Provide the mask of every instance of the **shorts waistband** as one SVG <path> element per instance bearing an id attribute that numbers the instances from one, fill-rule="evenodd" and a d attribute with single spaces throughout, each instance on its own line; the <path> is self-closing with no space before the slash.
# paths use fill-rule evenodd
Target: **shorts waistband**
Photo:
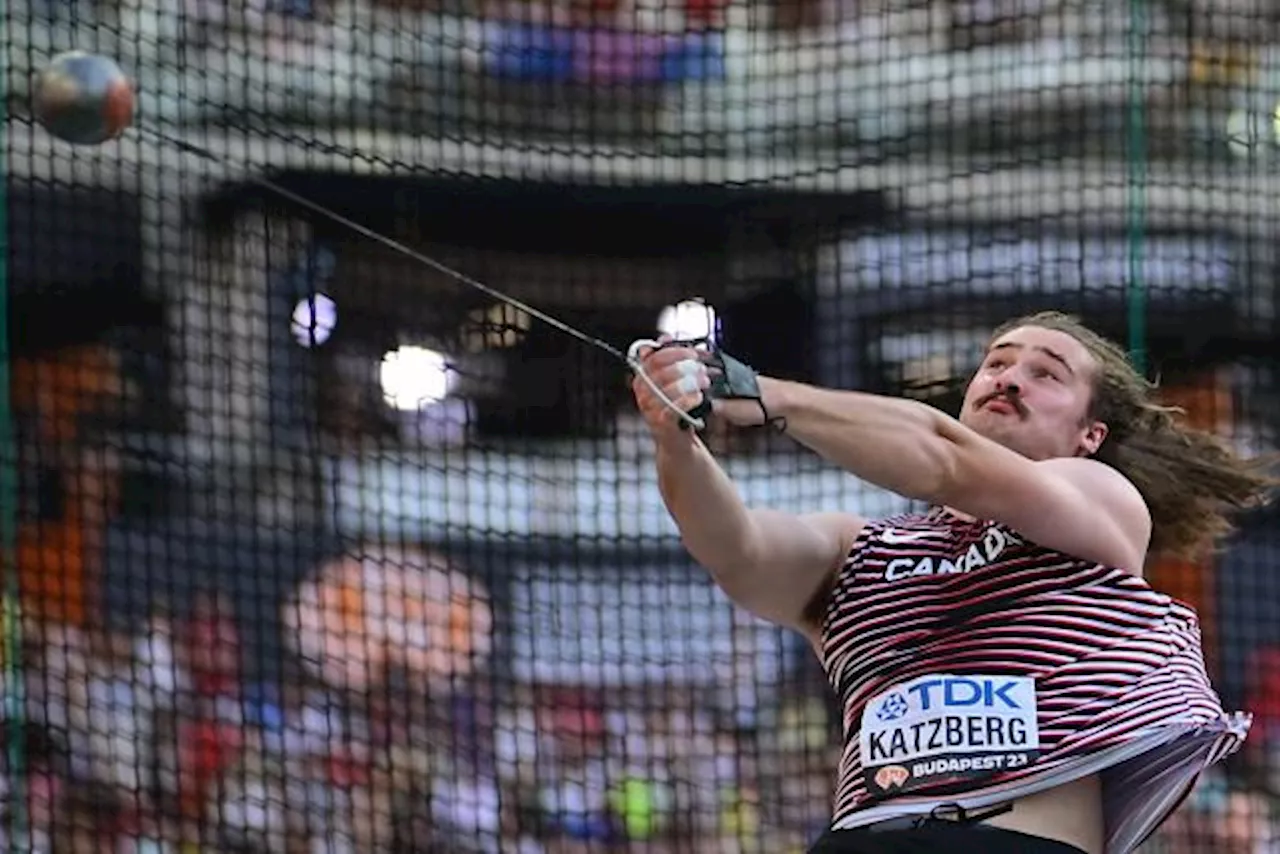
<path id="1" fill-rule="evenodd" d="M 876 833 L 914 829 L 929 826 L 961 825 L 966 826 L 980 825 L 988 819 L 1010 812 L 1014 806 L 1012 801 L 979 811 L 968 811 L 956 804 L 943 804 L 932 809 L 928 814 L 912 816 L 901 816 L 876 822 L 856 828 L 862 832 Z"/>

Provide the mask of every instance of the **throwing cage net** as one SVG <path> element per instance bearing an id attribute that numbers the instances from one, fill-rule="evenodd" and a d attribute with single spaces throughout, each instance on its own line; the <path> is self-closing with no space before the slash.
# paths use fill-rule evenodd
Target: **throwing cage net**
<path id="1" fill-rule="evenodd" d="M 662 331 L 711 336 L 765 374 L 920 398 L 949 410 L 995 324 L 1035 308 L 1070 310 L 1121 343 L 1189 416 L 1256 453 L 1275 449 L 1278 106 L 1276 11 L 1248 0 L 675 0 L 431 3 L 361 0 L 154 3 L 149 0 L 14 0 L 4 9 L 7 71 L 3 472 L 0 507 L 5 572 L 3 833 L 7 851 L 270 852 L 800 852 L 827 822 L 841 720 L 805 643 L 734 608 L 684 552 L 658 495 L 652 450 L 617 361 L 362 234 L 261 188 L 262 177 L 617 345 Z M 1260 512 L 1210 563 L 1152 565 L 1151 583 L 1201 609 L 1211 670 L 1229 706 L 1258 714 L 1248 748 L 1209 775 L 1148 849 L 1188 853 L 1270 849 L 1280 714 L 1280 629 L 1275 520 Z M 706 437 L 750 503 L 794 511 L 848 509 L 878 517 L 910 504 L 857 482 L 781 437 L 712 425 Z M 30 78 L 53 54 L 75 48 L 110 55 L 137 84 L 138 127 L 100 147 L 68 146 L 30 122 Z M 203 159 L 138 130 L 158 129 L 216 154 Z"/>

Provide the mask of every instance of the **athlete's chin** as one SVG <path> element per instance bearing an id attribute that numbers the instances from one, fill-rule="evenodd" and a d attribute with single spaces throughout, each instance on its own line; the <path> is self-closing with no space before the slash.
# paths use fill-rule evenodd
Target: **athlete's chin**
<path id="1" fill-rule="evenodd" d="M 1034 437 L 1029 435 L 1023 424 L 1012 422 L 1007 419 L 976 419 L 974 423 L 967 424 L 970 428 L 984 437 L 1018 453 L 1033 459 L 1039 459 L 1042 455 L 1036 451 L 1038 443 L 1034 441 Z"/>
<path id="2" fill-rule="evenodd" d="M 984 408 L 976 410 L 972 410 L 961 421 L 976 432 L 988 438 L 1001 442 L 1025 434 L 1025 422 L 1015 414 L 1007 414 Z"/>

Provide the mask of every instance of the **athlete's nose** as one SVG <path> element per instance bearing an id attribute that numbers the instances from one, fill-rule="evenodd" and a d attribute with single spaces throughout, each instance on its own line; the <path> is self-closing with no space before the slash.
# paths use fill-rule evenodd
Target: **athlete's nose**
<path id="1" fill-rule="evenodd" d="M 995 379 L 994 386 L 996 391 L 1001 394 L 1010 395 L 1018 395 L 1021 389 L 1020 385 L 1015 381 L 1008 378 L 1014 375 L 1012 371 L 1004 371 L 1000 376 Z"/>

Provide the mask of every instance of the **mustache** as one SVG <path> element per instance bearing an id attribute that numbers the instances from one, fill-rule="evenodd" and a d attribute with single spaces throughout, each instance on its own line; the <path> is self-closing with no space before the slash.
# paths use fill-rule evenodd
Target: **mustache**
<path id="1" fill-rule="evenodd" d="M 978 401 L 975 408 L 980 409 L 984 407 L 989 403 L 996 400 L 1002 400 L 1012 406 L 1020 417 L 1025 418 L 1027 414 L 1026 410 L 1020 400 L 1018 395 L 1000 391 L 1002 392 L 995 392 L 985 396 Z"/>

